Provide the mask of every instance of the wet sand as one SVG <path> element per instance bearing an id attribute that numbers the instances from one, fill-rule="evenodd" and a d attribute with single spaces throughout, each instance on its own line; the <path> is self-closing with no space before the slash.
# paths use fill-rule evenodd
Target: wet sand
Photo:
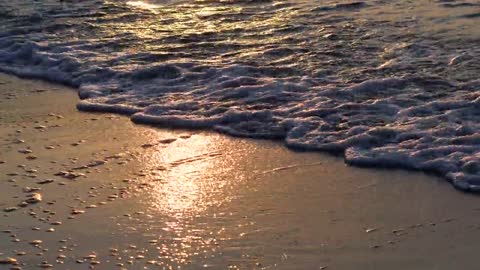
<path id="1" fill-rule="evenodd" d="M 0 269 L 35 269 L 42 268 L 65 269 L 296 269 L 477 269 L 476 253 L 480 245 L 480 208 L 478 196 L 458 192 L 442 179 L 420 173 L 397 170 L 364 169 L 345 166 L 341 158 L 321 153 L 302 153 L 289 150 L 277 142 L 232 138 L 219 134 L 201 131 L 170 130 L 134 125 L 128 118 L 117 115 L 82 113 L 75 110 L 77 98 L 74 90 L 57 85 L 0 75 L 0 207 L 2 211 L 0 219 Z"/>

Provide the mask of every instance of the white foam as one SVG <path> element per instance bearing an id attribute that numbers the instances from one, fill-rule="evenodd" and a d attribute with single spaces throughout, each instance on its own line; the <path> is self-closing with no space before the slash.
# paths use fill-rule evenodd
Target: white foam
<path id="1" fill-rule="evenodd" d="M 400 25 L 411 23 L 411 18 L 404 21 L 386 22 L 376 12 L 376 5 L 388 5 L 385 1 L 317 6 L 311 3 L 232 3 L 232 10 L 215 1 L 175 6 L 155 7 L 155 14 L 143 9 L 133 9 L 120 3 L 87 2 L 65 10 L 54 8 L 46 11 L 24 8 L 22 16 L 6 16 L 6 28 L 0 32 L 0 71 L 26 77 L 43 79 L 77 87 L 81 100 L 77 106 L 79 110 L 128 114 L 134 122 L 171 127 L 212 129 L 236 136 L 283 140 L 288 147 L 344 153 L 346 163 L 362 166 L 398 167 L 433 172 L 451 181 L 456 187 L 466 190 L 480 190 L 480 86 L 479 45 L 468 38 L 451 40 L 445 37 L 445 33 L 426 32 L 421 34 L 432 38 L 412 38 Z M 207 5 L 217 13 L 198 17 L 208 21 L 194 21 L 200 27 L 192 29 L 192 18 L 187 14 L 196 14 L 201 5 Z M 336 12 L 345 9 L 358 12 L 358 19 Z M 205 31 L 212 22 L 224 26 L 212 31 Z M 399 18 L 405 18 L 405 9 L 398 8 Z M 256 23 L 251 23 L 250 14 L 256 15 Z M 110 12 L 92 12 L 100 8 Z M 130 31 L 116 31 L 126 26 Z M 175 31 L 169 28 L 172 23 L 177 27 Z M 366 20 L 361 16 L 374 16 Z"/>

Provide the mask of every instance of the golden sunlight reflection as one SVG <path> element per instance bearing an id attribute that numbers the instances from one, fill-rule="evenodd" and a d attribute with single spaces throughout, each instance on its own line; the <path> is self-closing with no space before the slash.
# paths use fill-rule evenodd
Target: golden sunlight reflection
<path id="1" fill-rule="evenodd" d="M 154 4 L 149 3 L 142 1 L 129 1 L 125 4 L 139 8 L 146 9 L 154 9 L 159 8 L 159 6 Z"/>
<path id="2" fill-rule="evenodd" d="M 219 210 L 234 199 L 238 199 L 246 182 L 245 172 L 240 164 L 246 162 L 245 155 L 240 148 L 240 143 L 234 148 L 222 136 L 209 134 L 188 134 L 172 137 L 165 137 L 165 132 L 154 132 L 147 134 L 148 142 L 155 146 L 148 149 L 141 158 L 144 167 L 140 170 L 141 178 L 146 187 L 142 192 L 138 211 L 147 213 L 150 218 L 138 220 L 135 226 L 146 226 L 148 231 L 161 230 L 161 237 L 157 246 L 163 257 L 175 265 L 187 264 L 193 256 L 214 252 L 218 246 L 220 239 L 226 239 L 225 229 L 214 224 L 205 224 L 198 226 L 204 220 L 210 218 L 216 219 L 217 215 L 224 217 L 226 214 Z"/>
<path id="3" fill-rule="evenodd" d="M 271 43 L 276 41 L 281 42 L 281 37 L 272 33 L 272 29 L 277 29 L 288 24 L 293 17 L 298 16 L 298 11 L 282 10 L 266 15 L 254 16 L 247 20 L 228 20 L 224 17 L 244 16 L 246 11 L 244 6 L 232 5 L 213 5 L 199 1 L 186 2 L 176 5 L 169 5 L 163 2 L 162 3 L 143 1 L 127 1 L 128 5 L 139 9 L 138 13 L 144 12 L 157 14 L 153 16 L 139 16 L 139 19 L 120 23 L 115 20 L 113 24 L 105 23 L 103 31 L 114 35 L 129 33 L 144 41 L 130 48 L 131 51 L 148 51 L 161 53 L 167 50 L 180 50 L 186 45 L 181 42 L 158 42 L 159 39 L 174 40 L 174 37 L 180 39 L 218 33 L 226 36 L 230 35 L 236 39 L 226 41 L 234 44 L 255 45 Z M 261 39 L 253 39 L 251 35 L 237 35 L 238 30 L 244 30 L 248 32 L 255 31 L 260 34 Z M 204 60 L 210 62 L 222 61 L 221 53 L 218 57 Z M 248 54 L 248 50 L 239 52 Z"/>
<path id="4" fill-rule="evenodd" d="M 178 218 L 193 217 L 205 211 L 209 208 L 220 205 L 230 199 L 225 189 L 232 185 L 232 180 L 228 174 L 234 165 L 234 161 L 228 157 L 217 137 L 211 136 L 205 136 L 200 134 L 191 136 L 187 139 L 179 139 L 167 146 L 160 144 L 157 150 L 146 158 L 146 166 L 150 176 L 151 189 L 148 203 L 152 209 L 162 214 Z M 237 175 L 235 181 L 242 177 Z"/>

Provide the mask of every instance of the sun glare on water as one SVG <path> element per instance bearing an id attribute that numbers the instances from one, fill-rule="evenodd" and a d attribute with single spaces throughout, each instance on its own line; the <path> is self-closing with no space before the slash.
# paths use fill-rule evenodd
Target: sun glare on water
<path id="1" fill-rule="evenodd" d="M 125 4 L 139 8 L 152 10 L 153 9 L 159 8 L 159 6 L 154 4 L 149 3 L 141 1 L 129 1 Z"/>
<path id="2" fill-rule="evenodd" d="M 176 218 L 190 218 L 203 213 L 211 207 L 215 207 L 229 200 L 229 188 L 233 185 L 231 177 L 231 171 L 235 166 L 235 161 L 227 154 L 234 149 L 222 149 L 222 142 L 203 134 L 198 134 L 185 139 L 178 139 L 167 145 L 159 144 L 150 154 L 143 156 L 144 172 L 148 175 L 146 179 L 150 187 L 149 195 L 145 202 L 146 206 L 153 212 Z M 242 177 L 242 172 L 237 173 L 235 182 L 239 182 Z M 152 141 L 158 140 L 153 137 Z"/>

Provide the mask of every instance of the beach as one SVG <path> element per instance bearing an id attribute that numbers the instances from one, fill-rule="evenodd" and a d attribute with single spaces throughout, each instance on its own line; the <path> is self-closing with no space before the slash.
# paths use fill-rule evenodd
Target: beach
<path id="1" fill-rule="evenodd" d="M 278 140 L 288 147 L 301 150 L 334 152 L 343 156 L 347 164 L 362 166 L 403 168 L 433 173 L 451 182 L 456 188 L 468 191 L 480 191 L 480 124 L 478 120 L 480 101 L 479 60 L 480 54 L 478 1 L 464 0 L 446 1 L 346 1 L 330 0 L 326 1 L 282 0 L 274 1 L 238 0 L 186 1 L 182 0 L 108 1 L 19 1 L 0 1 L 0 72 L 69 86 L 77 89 L 80 99 L 76 107 L 83 111 L 113 113 L 129 116 L 133 122 L 168 128 L 192 128 L 219 132 L 238 137 Z"/>
<path id="2" fill-rule="evenodd" d="M 477 269 L 476 253 L 480 244 L 480 222 L 478 196 L 457 191 L 444 179 L 419 172 L 375 168 L 365 169 L 345 165 L 343 157 L 319 152 L 300 152 L 287 149 L 281 142 L 237 138 L 210 131 L 159 128 L 134 124 L 125 116 L 79 112 L 76 108 L 78 97 L 75 89 L 34 80 L 26 80 L 2 74 L 0 78 L 0 164 L 0 207 L 3 211 L 0 220 L 0 269 L 252 269 Z"/>

